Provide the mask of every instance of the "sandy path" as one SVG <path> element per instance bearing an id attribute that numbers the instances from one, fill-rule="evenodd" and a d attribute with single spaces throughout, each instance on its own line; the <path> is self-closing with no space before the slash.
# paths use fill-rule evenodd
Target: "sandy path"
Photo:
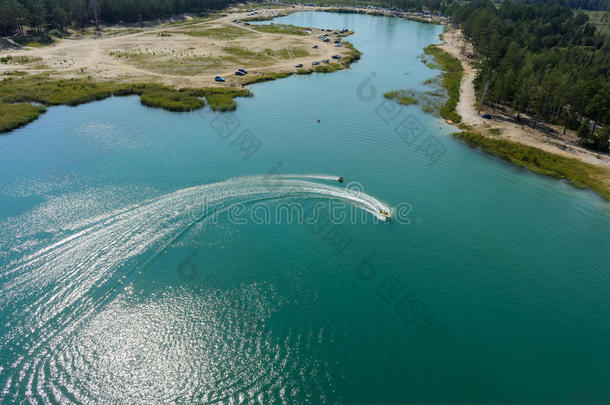
<path id="1" fill-rule="evenodd" d="M 539 148 L 551 153 L 573 158 L 596 165 L 610 168 L 610 154 L 590 151 L 578 145 L 576 136 L 570 131 L 564 135 L 561 127 L 555 125 L 543 124 L 550 130 L 546 132 L 527 126 L 523 127 L 512 122 L 514 117 L 483 109 L 482 112 L 488 112 L 494 117 L 490 120 L 481 118 L 475 106 L 477 100 L 474 92 L 473 81 L 476 75 L 476 70 L 471 66 L 470 61 L 465 55 L 471 51 L 471 47 L 464 39 L 458 30 L 448 27 L 443 35 L 443 43 L 440 48 L 461 60 L 464 70 L 460 90 L 460 99 L 456 108 L 457 112 L 462 116 L 463 123 L 470 125 L 486 136 L 497 137 L 488 131 L 492 128 L 500 129 L 500 137 L 512 141 Z"/>

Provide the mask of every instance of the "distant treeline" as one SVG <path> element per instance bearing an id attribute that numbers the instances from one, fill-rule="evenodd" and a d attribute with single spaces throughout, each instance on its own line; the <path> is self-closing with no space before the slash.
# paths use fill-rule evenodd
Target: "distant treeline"
<path id="1" fill-rule="evenodd" d="M 610 125 L 610 41 L 608 36 L 598 33 L 585 14 L 552 2 L 532 4 L 506 2 L 498 7 L 487 0 L 479 0 L 468 4 L 450 6 L 446 11 L 461 28 L 474 47 L 476 59 L 480 61 L 480 69 L 474 83 L 479 97 L 485 104 L 510 106 L 518 112 L 525 112 L 536 118 L 561 123 L 570 128 L 578 129 L 583 143 L 607 151 Z M 604 127 L 603 131 L 594 131 L 600 124 Z"/>
<path id="2" fill-rule="evenodd" d="M 559 4 L 576 9 L 593 10 L 610 10 L 610 0 L 554 0 Z M 542 2 L 540 0 L 528 0 L 525 2 L 534 4 Z"/>
<path id="3" fill-rule="evenodd" d="M 441 11 L 446 10 L 451 4 L 460 5 L 467 4 L 472 0 L 287 0 L 286 3 L 302 3 L 329 6 L 375 6 L 387 8 L 396 8 L 404 10 L 414 10 Z M 610 0 L 551 0 L 555 3 L 576 9 L 593 10 L 610 10 Z M 517 0 L 512 3 L 525 3 L 536 4 L 548 2 L 550 0 Z M 496 0 L 494 4 L 498 5 L 504 2 L 509 2 L 511 1 Z"/>
<path id="4" fill-rule="evenodd" d="M 88 24 L 126 22 L 134 22 L 159 18 L 181 13 L 195 13 L 224 8 L 229 4 L 229 0 L 0 0 L 0 35 L 24 34 L 24 28 L 28 27 L 37 31 L 47 31 L 54 28 L 62 30 L 71 25 L 81 27 Z"/>
<path id="5" fill-rule="evenodd" d="M 83 27 L 89 24 L 145 21 L 183 13 L 197 13 L 224 8 L 234 1 L 226 0 L 0 0 L 0 35 L 23 35 L 26 28 L 39 32 L 47 32 L 52 29 L 65 30 L 68 26 Z M 476 3 L 471 3 L 458 0 L 308 0 L 313 4 L 324 5 L 363 6 L 370 5 L 407 10 L 425 10 L 439 12 L 446 11 L 460 5 L 472 5 L 476 7 Z M 597 10 L 610 10 L 610 0 L 552 0 L 558 4 L 563 4 L 570 7 Z M 519 0 L 524 2 L 539 4 L 549 0 Z"/>
<path id="6" fill-rule="evenodd" d="M 395 8 L 403 10 L 421 10 L 440 11 L 449 3 L 445 0 L 441 1 L 442 0 L 284 0 L 284 3 L 289 4 L 312 4 L 318 6 L 332 6 L 355 7 L 359 7 L 374 6 L 386 8 Z"/>

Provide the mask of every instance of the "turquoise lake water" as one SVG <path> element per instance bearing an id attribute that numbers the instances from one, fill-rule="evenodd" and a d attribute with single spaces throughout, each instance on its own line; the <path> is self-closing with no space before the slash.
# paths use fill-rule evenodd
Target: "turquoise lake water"
<path id="1" fill-rule="evenodd" d="M 412 106 L 406 108 L 383 100 L 382 93 L 399 88 L 426 89 L 423 82 L 440 74 L 421 63 L 422 48 L 437 41 L 443 27 L 390 18 L 351 14 L 299 13 L 277 19 L 294 25 L 357 31 L 347 39 L 363 52 L 362 59 L 344 71 L 293 77 L 252 86 L 254 97 L 239 99 L 237 111 L 220 115 L 207 109 L 190 113 L 173 113 L 141 106 L 137 97 L 113 98 L 76 107 L 54 107 L 30 125 L 0 137 L 0 397 L 2 402 L 73 403 L 410 403 L 601 404 L 610 402 L 610 215 L 602 198 L 558 180 L 538 176 L 462 145 L 448 135 L 456 129 Z M 299 221 L 299 209 L 319 213 L 313 221 Z M 387 224 L 375 219 L 387 207 L 395 218 Z"/>

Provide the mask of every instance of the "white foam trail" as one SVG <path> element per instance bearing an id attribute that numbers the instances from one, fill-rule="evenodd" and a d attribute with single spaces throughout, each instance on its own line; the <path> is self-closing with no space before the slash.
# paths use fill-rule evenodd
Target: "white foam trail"
<path id="1" fill-rule="evenodd" d="M 319 174 L 305 174 L 301 175 L 284 175 L 278 176 L 284 179 L 304 179 L 321 180 L 338 181 L 340 177 L 338 176 Z"/>
<path id="2" fill-rule="evenodd" d="M 7 319 L 11 324 L 1 325 L 7 333 L 0 340 L 0 347 L 10 344 L 30 348 L 21 361 L 44 349 L 48 341 L 64 329 L 72 327 L 105 299 L 116 291 L 142 259 L 134 260 L 139 256 L 161 251 L 200 219 L 192 215 L 203 202 L 212 209 L 207 214 L 214 214 L 214 209 L 231 203 L 250 203 L 262 200 L 284 198 L 311 198 L 339 200 L 368 212 L 382 220 L 381 209 L 389 211 L 389 206 L 369 195 L 360 191 L 304 180 L 308 179 L 337 180 L 338 176 L 313 175 L 254 176 L 231 179 L 223 182 L 186 188 L 142 203 L 100 218 L 98 222 L 28 256 L 0 272 L 1 287 L 0 306 L 13 309 Z M 36 330 L 45 338 L 30 342 L 22 330 Z M 3 389 L 12 391 L 17 380 L 10 378 Z M 32 291 L 39 292 L 33 298 Z M 14 336 L 17 342 L 7 336 Z"/>

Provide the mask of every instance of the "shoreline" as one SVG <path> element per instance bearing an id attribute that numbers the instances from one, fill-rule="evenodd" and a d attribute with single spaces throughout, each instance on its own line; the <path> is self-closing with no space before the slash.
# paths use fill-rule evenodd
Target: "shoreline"
<path id="1" fill-rule="evenodd" d="M 566 179 L 578 188 L 589 187 L 610 203 L 610 155 L 587 151 L 568 138 L 552 137 L 534 128 L 522 129 L 504 116 L 502 120 L 482 120 L 475 108 L 476 99 L 473 83 L 476 71 L 464 55 L 469 46 L 458 30 L 449 27 L 445 17 L 423 21 L 416 16 L 424 13 L 407 13 L 388 10 L 351 7 L 301 6 L 288 6 L 263 10 L 255 17 L 250 18 L 243 10 L 232 8 L 212 19 L 205 18 L 200 21 L 181 23 L 169 27 L 165 23 L 140 32 L 123 35 L 112 34 L 108 37 L 97 41 L 121 40 L 154 34 L 182 34 L 181 30 L 201 26 L 206 30 L 238 30 L 239 35 L 254 35 L 285 40 L 290 34 L 276 32 L 272 34 L 261 32 L 254 26 L 245 26 L 247 20 L 267 20 L 301 11 L 318 11 L 392 16 L 409 20 L 445 25 L 445 31 L 441 36 L 442 43 L 427 47 L 424 52 L 436 59 L 443 76 L 443 85 L 450 98 L 442 105 L 438 114 L 449 124 L 456 125 L 465 132 L 452 134 L 458 139 L 539 174 Z M 303 58 L 288 52 L 289 61 L 266 67 L 256 68 L 246 76 L 228 78 L 228 83 L 220 85 L 206 77 L 205 86 L 189 86 L 194 80 L 179 83 L 158 81 L 154 76 L 145 81 L 135 81 L 127 75 L 110 80 L 93 80 L 91 75 L 74 75 L 74 68 L 68 77 L 47 72 L 10 76 L 0 82 L 0 135 L 21 127 L 35 120 L 46 111 L 45 106 L 62 105 L 77 105 L 114 96 L 139 95 L 142 105 L 179 112 L 196 110 L 205 106 L 204 98 L 212 109 L 218 111 L 230 111 L 238 107 L 234 98 L 252 96 L 246 85 L 283 78 L 296 74 L 325 73 L 345 69 L 360 58 L 361 53 L 342 38 L 347 35 L 336 32 L 332 34 L 343 41 L 344 47 L 331 49 L 342 56 L 339 62 L 308 67 L 296 68 L 294 62 Z M 15 54 L 17 61 L 35 57 L 37 62 L 43 60 L 39 55 L 51 55 L 55 50 L 64 51 L 90 44 L 91 40 L 64 40 L 48 47 L 18 51 L 2 51 L 0 55 Z M 308 41 L 322 47 L 315 39 L 323 30 L 313 28 L 297 36 L 307 36 Z M 237 51 L 247 56 L 253 53 L 238 47 Z M 0 65 L 0 72 L 7 74 L 6 66 Z M 288 27 L 304 31 L 306 27 Z M 155 36 L 154 41 L 163 41 Z"/>
<path id="2" fill-rule="evenodd" d="M 591 151 L 575 144 L 574 139 L 553 137 L 535 128 L 522 128 L 504 115 L 502 121 L 496 119 L 486 120 L 480 117 L 475 107 L 476 99 L 473 83 L 476 72 L 469 60 L 462 52 L 470 47 L 459 30 L 445 28 L 445 32 L 441 35 L 442 43 L 436 46 L 447 55 L 456 59 L 461 63 L 463 72 L 459 85 L 459 98 L 452 111 L 460 117 L 461 121 L 457 126 L 463 131 L 452 134 L 455 138 L 474 148 L 480 149 L 538 174 L 567 180 L 577 188 L 589 188 L 610 203 L 610 155 Z M 451 125 L 457 124 L 443 115 L 444 120 Z M 500 116 L 497 112 L 492 116 Z M 446 89 L 451 95 L 451 89 Z M 489 109 L 483 108 L 484 113 Z"/>
<path id="3" fill-rule="evenodd" d="M 47 109 L 34 107 L 34 102 L 43 106 L 68 105 L 73 106 L 113 96 L 139 95 L 142 105 L 178 112 L 195 110 L 204 107 L 207 102 L 214 111 L 231 111 L 237 107 L 234 98 L 252 96 L 252 92 L 244 86 L 286 77 L 296 74 L 329 73 L 347 68 L 360 58 L 360 52 L 343 38 L 354 32 L 324 31 L 331 39 L 335 38 L 343 43 L 343 47 L 335 47 L 333 43 L 320 41 L 323 30 L 314 28 L 293 27 L 286 33 L 279 31 L 259 29 L 254 25 L 246 25 L 247 14 L 244 10 L 232 8 L 214 18 L 206 18 L 174 24 L 163 23 L 135 33 L 131 32 L 132 28 L 119 29 L 104 27 L 109 33 L 103 38 L 65 39 L 47 47 L 0 51 L 3 61 L 0 65 L 0 73 L 6 77 L 0 82 L 0 135 L 21 127 L 37 119 Z M 306 8 L 269 8 L 260 11 L 260 16 L 269 19 Z M 247 75 L 238 76 L 233 73 L 239 68 L 247 68 Z M 314 65 L 312 61 L 320 61 L 327 58 L 333 62 Z M 207 73 L 190 75 L 187 68 L 191 68 L 196 72 L 202 70 Z M 215 81 L 216 75 L 225 77 L 225 83 Z M 340 59 L 331 59 L 331 55 L 340 55 Z M 172 42 L 166 46 L 168 36 Z M 297 68 L 298 62 L 304 66 Z"/>

